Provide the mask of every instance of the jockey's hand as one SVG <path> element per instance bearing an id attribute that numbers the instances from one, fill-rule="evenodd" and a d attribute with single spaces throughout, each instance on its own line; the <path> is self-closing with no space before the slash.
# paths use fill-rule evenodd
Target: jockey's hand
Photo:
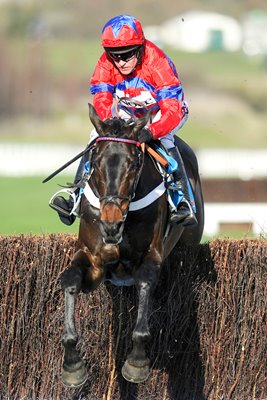
<path id="1" fill-rule="evenodd" d="M 138 137 L 138 139 L 140 143 L 147 143 L 153 140 L 154 139 L 153 135 L 149 129 L 145 128 L 144 128 L 139 132 Z"/>

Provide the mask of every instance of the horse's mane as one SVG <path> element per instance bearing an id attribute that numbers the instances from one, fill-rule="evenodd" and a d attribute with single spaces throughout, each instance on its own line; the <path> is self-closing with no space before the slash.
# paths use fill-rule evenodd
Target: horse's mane
<path id="1" fill-rule="evenodd" d="M 126 127 L 127 129 L 132 122 L 134 122 L 132 120 L 128 121 L 125 121 L 124 119 L 116 117 L 115 117 L 105 120 L 105 122 L 110 128 L 108 134 L 109 136 L 116 137 L 127 137 L 129 133 L 128 130 L 128 129 L 125 130 Z"/>

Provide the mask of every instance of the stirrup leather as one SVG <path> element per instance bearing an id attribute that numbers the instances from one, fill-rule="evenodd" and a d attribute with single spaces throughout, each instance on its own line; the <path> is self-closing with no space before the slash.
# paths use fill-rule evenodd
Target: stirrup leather
<path id="1" fill-rule="evenodd" d="M 78 209 L 80 204 L 81 196 L 82 195 L 76 196 L 76 195 L 74 191 L 68 188 L 64 188 L 66 189 L 62 189 L 54 194 L 49 201 L 49 206 L 53 209 L 67 216 L 71 216 L 72 215 L 80 217 L 79 216 Z M 54 204 L 54 199 L 59 195 L 63 195 L 64 199 L 66 195 L 66 194 L 73 199 L 73 206 L 70 212 L 68 212 L 64 209 Z"/>

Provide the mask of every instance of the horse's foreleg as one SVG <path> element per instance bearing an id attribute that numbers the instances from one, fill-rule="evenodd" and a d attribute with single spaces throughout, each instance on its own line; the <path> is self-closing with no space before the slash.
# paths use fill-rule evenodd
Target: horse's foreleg
<path id="1" fill-rule="evenodd" d="M 86 371 L 84 363 L 76 348 L 78 338 L 75 326 L 75 320 L 74 316 L 76 299 L 78 294 L 81 289 L 85 274 L 86 269 L 89 267 L 89 262 L 86 254 L 80 251 L 75 254 L 70 266 L 62 275 L 61 282 L 64 293 L 65 307 L 65 311 L 64 332 L 62 342 L 65 349 L 62 376 L 63 383 L 68 386 L 78 386 L 83 384 L 86 379 Z"/>
<path id="2" fill-rule="evenodd" d="M 133 347 L 122 369 L 122 373 L 125 379 L 132 382 L 137 383 L 145 381 L 148 377 L 149 373 L 149 367 L 150 361 L 146 354 L 146 344 L 150 336 L 149 326 L 148 324 L 149 310 L 151 295 L 157 283 L 160 269 L 160 264 L 148 258 L 138 271 L 135 277 L 137 283 L 137 287 L 139 299 L 138 312 L 136 324 L 132 335 Z"/>

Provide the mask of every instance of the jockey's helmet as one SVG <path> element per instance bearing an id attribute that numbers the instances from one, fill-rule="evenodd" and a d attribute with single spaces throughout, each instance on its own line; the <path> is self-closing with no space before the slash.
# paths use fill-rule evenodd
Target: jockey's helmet
<path id="1" fill-rule="evenodd" d="M 144 42 L 144 36 L 142 27 L 140 21 L 134 17 L 129 15 L 118 15 L 107 22 L 104 26 L 102 32 L 102 46 L 111 50 L 111 48 L 129 48 L 129 46 L 142 46 Z"/>

